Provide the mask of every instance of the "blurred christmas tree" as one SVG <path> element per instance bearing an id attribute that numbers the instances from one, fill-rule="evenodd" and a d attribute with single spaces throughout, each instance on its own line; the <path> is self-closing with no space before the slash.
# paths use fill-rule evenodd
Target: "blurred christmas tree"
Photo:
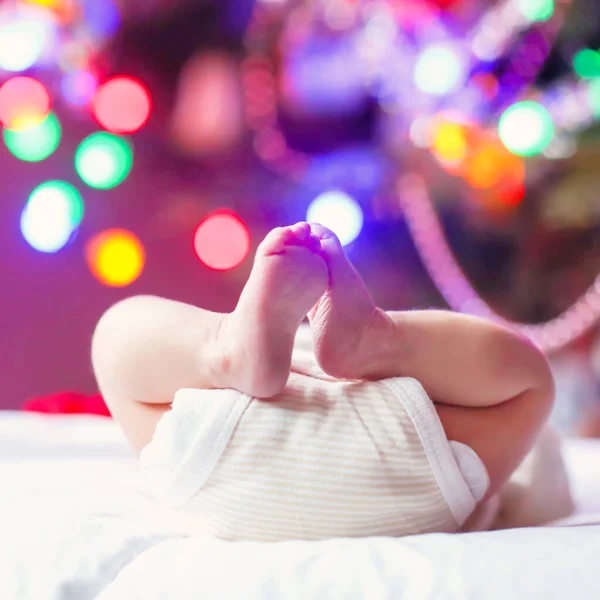
<path id="1" fill-rule="evenodd" d="M 542 324 L 521 328 L 547 350 L 563 346 L 594 325 L 600 313 L 600 279 L 595 280 L 600 263 L 596 238 L 598 212 L 594 189 L 597 175 L 586 167 L 586 156 L 595 157 L 594 127 L 600 115 L 600 18 L 593 1 L 507 0 L 485 8 L 468 0 L 443 2 L 360 2 L 325 0 L 297 5 L 264 2 L 251 23 L 244 76 L 249 126 L 256 131 L 255 150 L 269 168 L 305 187 L 315 186 L 315 165 L 329 160 L 327 187 L 352 194 L 366 212 L 366 221 L 399 217 L 400 206 L 422 261 L 445 300 L 455 309 L 501 319 L 467 281 L 449 246 L 436 212 L 444 216 L 452 241 L 470 273 L 503 314 Z M 330 226 L 344 227 L 345 207 L 330 210 Z M 356 175 L 362 171 L 379 174 L 360 190 Z M 348 144 L 362 144 L 362 155 L 349 161 Z M 259 82 L 274 90 L 267 103 L 260 93 Z"/>

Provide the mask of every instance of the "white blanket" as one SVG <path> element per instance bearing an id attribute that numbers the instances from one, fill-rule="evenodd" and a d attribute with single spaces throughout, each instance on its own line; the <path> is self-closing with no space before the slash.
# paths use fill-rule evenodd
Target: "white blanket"
<path id="1" fill-rule="evenodd" d="M 277 598 L 344 599 L 481 599 L 485 600 L 575 598 L 584 600 L 600 598 L 600 577 L 597 566 L 600 555 L 600 526 L 524 529 L 460 535 L 433 535 L 396 539 L 336 540 L 318 543 L 294 542 L 278 544 L 230 543 L 184 537 L 166 518 L 143 488 L 135 462 L 114 424 L 107 420 L 83 417 L 45 417 L 0 412 L 0 559 L 0 600 L 169 600 L 237 598 L 269 600 Z M 592 513 L 600 511 L 600 443 L 572 442 L 567 447 L 567 461 L 580 520 L 600 523 Z"/>
<path id="2" fill-rule="evenodd" d="M 98 600 L 139 599 L 149 600 L 210 598 L 214 600 L 237 598 L 252 599 L 320 600 L 349 599 L 404 599 L 543 600 L 573 598 L 588 600 L 600 598 L 600 577 L 596 568 L 600 549 L 600 527 L 588 527 L 583 529 L 556 529 L 518 530 L 480 534 L 419 536 L 401 539 L 336 540 L 318 543 L 300 542 L 271 545 L 252 543 L 230 544 L 189 539 L 168 541 L 156 545 L 124 569 L 116 580 L 104 592 Z"/>

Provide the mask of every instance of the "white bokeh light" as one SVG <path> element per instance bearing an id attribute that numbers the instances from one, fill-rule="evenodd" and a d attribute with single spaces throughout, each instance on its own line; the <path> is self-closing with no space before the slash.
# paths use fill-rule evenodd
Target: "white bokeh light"
<path id="1" fill-rule="evenodd" d="M 328 191 L 318 196 L 310 205 L 307 212 L 307 221 L 319 223 L 331 230 L 336 234 L 344 246 L 349 244 L 357 238 L 362 228 L 364 220 L 361 207 L 354 199 L 344 192 L 340 191 Z"/>
<path id="2" fill-rule="evenodd" d="M 414 81 L 418 88 L 425 93 L 437 96 L 442 96 L 457 91 L 464 82 L 466 71 L 465 59 L 461 51 L 450 44 L 439 44 L 427 46 L 417 60 L 414 73 Z"/>
<path id="3" fill-rule="evenodd" d="M 53 43 L 56 27 L 55 23 L 49 13 L 24 7 L 0 12 L 0 69 L 11 72 L 19 72 L 27 70 L 38 62 L 42 57 L 46 49 Z"/>
<path id="4" fill-rule="evenodd" d="M 73 231 L 72 212 L 68 198 L 58 190 L 50 188 L 45 188 L 32 195 L 23 211 L 21 219 L 21 231 L 27 242 L 36 250 L 47 253 L 55 253 L 66 245 Z"/>

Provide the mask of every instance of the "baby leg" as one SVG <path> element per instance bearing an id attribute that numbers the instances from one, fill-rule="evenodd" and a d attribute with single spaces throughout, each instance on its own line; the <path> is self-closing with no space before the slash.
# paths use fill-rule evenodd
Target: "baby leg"
<path id="1" fill-rule="evenodd" d="M 99 321 L 92 344 L 92 360 L 100 389 L 114 417 L 121 425 L 137 453 L 151 440 L 156 425 L 165 411 L 169 410 L 175 393 L 181 388 L 233 388 L 253 396 L 267 398 L 281 391 L 289 375 L 294 336 L 301 321 L 327 286 L 327 267 L 319 253 L 320 243 L 305 222 L 294 226 L 273 230 L 259 246 L 251 274 L 234 312 L 230 314 L 213 313 L 193 306 L 154 297 L 137 297 L 128 299 L 112 307 Z"/>
<path id="2" fill-rule="evenodd" d="M 421 383 L 434 403 L 448 438 L 468 445 L 474 449 L 486 465 L 491 481 L 489 495 L 495 493 L 527 454 L 550 412 L 553 401 L 553 382 L 546 359 L 531 343 L 511 330 L 484 320 L 443 311 L 423 311 L 386 313 L 375 307 L 360 277 L 345 256 L 337 238 L 322 227 L 314 225 L 313 230 L 321 239 L 322 251 L 329 268 L 329 289 L 310 314 L 314 334 L 313 343 L 320 366 L 332 376 L 343 378 L 380 379 L 394 377 L 413 377 Z"/>

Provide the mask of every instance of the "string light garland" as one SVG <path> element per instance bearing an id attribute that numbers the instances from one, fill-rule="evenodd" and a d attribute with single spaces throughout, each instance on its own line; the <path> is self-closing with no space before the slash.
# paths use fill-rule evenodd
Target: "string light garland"
<path id="1" fill-rule="evenodd" d="M 481 298 L 467 278 L 450 248 L 433 205 L 423 178 L 416 174 L 410 174 L 400 179 L 396 188 L 398 201 L 403 210 L 407 225 L 426 270 L 447 303 L 454 310 L 497 321 L 518 330 L 531 339 L 544 351 L 551 352 L 564 347 L 591 329 L 600 320 L 600 274 L 584 294 L 567 310 L 551 321 L 537 325 L 532 325 L 513 322 L 501 317 Z"/>

